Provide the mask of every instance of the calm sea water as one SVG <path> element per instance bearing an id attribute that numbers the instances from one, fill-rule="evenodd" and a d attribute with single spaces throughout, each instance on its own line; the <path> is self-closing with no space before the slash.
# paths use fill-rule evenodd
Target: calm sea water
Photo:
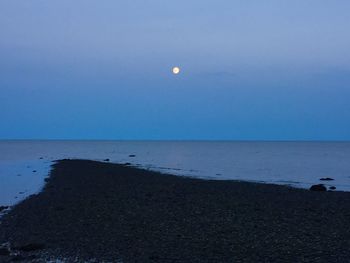
<path id="1" fill-rule="evenodd" d="M 290 185 L 295 187 L 308 188 L 313 184 L 320 183 L 319 179 L 323 177 L 330 177 L 336 179 L 325 184 L 329 186 L 336 186 L 337 190 L 350 191 L 350 142 L 240 142 L 224 141 L 220 142 L 202 141 L 0 141 L 0 205 L 11 205 L 40 190 L 54 160 L 65 158 L 78 158 L 98 160 L 109 158 L 111 162 L 121 163 L 128 162 L 140 167 L 177 175 L 220 180 L 241 180 Z M 129 157 L 132 153 L 136 157 Z"/>

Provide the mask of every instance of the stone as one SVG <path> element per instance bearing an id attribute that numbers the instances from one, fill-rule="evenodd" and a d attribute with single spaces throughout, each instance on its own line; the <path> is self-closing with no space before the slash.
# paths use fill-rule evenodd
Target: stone
<path id="1" fill-rule="evenodd" d="M 9 208 L 9 206 L 0 206 L 0 212 Z"/>
<path id="2" fill-rule="evenodd" d="M 128 156 L 130 157 L 136 157 L 136 155 L 132 154 L 130 155 Z"/>
<path id="3" fill-rule="evenodd" d="M 17 262 L 18 261 L 24 261 L 26 258 L 24 256 L 20 255 L 14 255 L 11 259 L 11 261 Z"/>
<path id="4" fill-rule="evenodd" d="M 312 191 L 327 191 L 327 188 L 322 184 L 318 184 L 316 185 L 312 185 L 309 190 Z"/>
<path id="5" fill-rule="evenodd" d="M 40 250 L 45 248 L 45 245 L 40 243 L 28 243 L 28 244 L 20 246 L 15 248 L 17 250 L 29 252 L 30 251 Z"/>
<path id="6" fill-rule="evenodd" d="M 10 255 L 10 252 L 8 248 L 4 247 L 0 247 L 0 256 L 6 256 Z"/>
<path id="7" fill-rule="evenodd" d="M 107 158 L 108 159 L 104 159 L 105 162 L 109 162 L 111 160 Z"/>
<path id="8" fill-rule="evenodd" d="M 335 179 L 327 177 L 325 178 L 320 178 L 321 181 L 331 181 Z"/>
<path id="9" fill-rule="evenodd" d="M 329 189 L 331 190 L 335 190 L 337 188 L 334 186 L 330 186 Z"/>

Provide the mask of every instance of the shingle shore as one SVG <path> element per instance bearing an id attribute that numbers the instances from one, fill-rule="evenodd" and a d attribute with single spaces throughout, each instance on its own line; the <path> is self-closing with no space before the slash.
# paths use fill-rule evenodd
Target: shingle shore
<path id="1" fill-rule="evenodd" d="M 315 192 L 283 186 L 231 181 L 202 180 L 162 174 L 122 165 L 84 160 L 61 160 L 54 165 L 49 179 L 43 191 L 37 195 L 32 196 L 16 206 L 2 218 L 0 226 L 0 244 L 6 242 L 13 256 L 0 256 L 0 262 L 7 262 L 17 253 L 27 262 L 39 262 L 43 259 L 66 258 L 67 262 L 91 260 L 111 262 L 350 262 L 350 192 Z M 35 249 L 24 251 L 23 247 L 33 244 Z"/>

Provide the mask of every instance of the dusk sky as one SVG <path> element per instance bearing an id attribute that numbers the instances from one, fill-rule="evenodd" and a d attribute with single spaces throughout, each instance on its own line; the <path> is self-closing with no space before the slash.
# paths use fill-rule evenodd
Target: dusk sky
<path id="1" fill-rule="evenodd" d="M 170 139 L 251 140 L 350 140 L 350 0 L 296 0 L 292 1 L 276 0 L 231 1 L 185 0 L 172 1 L 156 0 L 111 1 L 70 0 L 32 1 L 0 0 L 0 139 Z M 181 72 L 177 75 L 172 74 L 172 66 L 180 66 Z"/>

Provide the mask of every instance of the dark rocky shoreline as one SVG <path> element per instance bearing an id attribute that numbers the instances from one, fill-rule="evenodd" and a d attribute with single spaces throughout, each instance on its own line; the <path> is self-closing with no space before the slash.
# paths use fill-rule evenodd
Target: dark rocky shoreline
<path id="1" fill-rule="evenodd" d="M 27 199 L 16 206 L 0 220 L 0 244 L 6 243 L 1 249 L 0 262 L 15 260 L 25 262 L 44 262 L 48 259 L 65 259 L 69 262 L 90 260 L 110 262 L 350 262 L 350 192 L 315 192 L 283 186 L 242 182 L 201 180 L 161 174 L 122 165 L 83 160 L 63 160 L 54 165 L 50 178 L 42 192 Z M 7 256 L 6 250 L 12 254 Z"/>

